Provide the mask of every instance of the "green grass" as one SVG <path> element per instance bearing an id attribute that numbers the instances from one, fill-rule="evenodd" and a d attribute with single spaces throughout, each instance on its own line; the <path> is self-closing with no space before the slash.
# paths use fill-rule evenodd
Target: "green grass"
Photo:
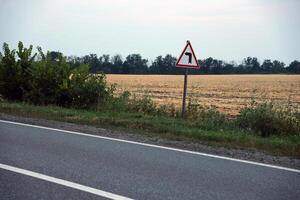
<path id="1" fill-rule="evenodd" d="M 140 134 L 154 134 L 160 137 L 179 140 L 196 141 L 204 142 L 208 144 L 231 148 L 252 149 L 256 149 L 267 152 L 274 155 L 282 155 L 300 158 L 300 136 L 288 136 L 282 137 L 274 136 L 266 138 L 263 138 L 248 131 L 237 128 L 218 130 L 204 130 L 195 125 L 195 124 L 182 119 L 158 116 L 145 115 L 138 113 L 122 112 L 102 111 L 104 112 L 97 111 L 73 109 L 64 108 L 56 106 L 36 106 L 24 103 L 14 103 L 3 101 L 0 104 L 0 112 L 10 114 L 26 117 L 47 119 L 95 126 L 100 127 L 107 127 L 115 129 L 123 129 Z"/>

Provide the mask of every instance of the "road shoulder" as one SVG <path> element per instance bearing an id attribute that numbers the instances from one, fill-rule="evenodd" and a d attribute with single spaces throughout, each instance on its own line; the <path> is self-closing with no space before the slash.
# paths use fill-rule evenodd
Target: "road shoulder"
<path id="1" fill-rule="evenodd" d="M 136 132 L 132 132 L 120 130 L 114 130 L 106 128 L 101 128 L 97 127 L 56 121 L 50 120 L 32 118 L 28 118 L 11 115 L 0 113 L 0 119 L 5 120 L 24 123 L 43 126 L 54 128 L 80 132 L 89 134 L 102 136 L 145 143 L 187 150 L 211 154 L 252 161 L 268 164 L 298 169 L 300 169 L 300 160 L 284 156 L 276 156 L 270 155 L 264 152 L 256 150 L 232 149 L 221 147 L 208 145 L 204 142 L 183 140 L 174 140 L 167 138 L 160 137 L 154 134 L 145 134 L 147 133 L 139 134 Z"/>

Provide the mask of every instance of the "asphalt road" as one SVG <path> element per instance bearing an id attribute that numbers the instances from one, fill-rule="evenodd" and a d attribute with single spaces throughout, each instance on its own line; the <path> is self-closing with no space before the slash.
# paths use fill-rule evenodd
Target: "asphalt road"
<path id="1" fill-rule="evenodd" d="M 75 183 L 111 193 L 134 199 L 178 199 L 182 200 L 195 199 L 215 200 L 254 199 L 272 200 L 283 199 L 293 200 L 300 199 L 300 171 L 291 171 L 241 162 L 232 160 L 228 160 L 189 153 L 118 141 L 68 133 L 52 130 L 0 122 L 0 164 L 7 165 Z M 95 199 L 107 199 L 98 195 L 76 189 L 12 171 L 7 170 L 0 167 L 0 199 Z"/>

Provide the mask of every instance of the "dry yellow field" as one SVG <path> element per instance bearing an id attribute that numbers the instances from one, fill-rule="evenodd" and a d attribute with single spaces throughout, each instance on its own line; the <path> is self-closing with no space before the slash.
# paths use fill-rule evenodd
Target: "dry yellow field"
<path id="1" fill-rule="evenodd" d="M 300 100 L 300 75 L 189 75 L 188 80 L 188 98 L 193 98 L 203 105 L 214 106 L 221 111 L 231 115 L 236 115 L 242 107 L 250 103 L 252 99 L 259 101 L 271 100 L 282 105 L 283 104 L 287 104 L 289 100 L 295 108 L 299 110 Z M 165 104 L 174 103 L 177 107 L 181 106 L 183 85 L 183 75 L 107 75 L 107 79 L 109 83 L 117 83 L 117 93 L 127 90 L 138 96 L 148 95 L 153 98 L 154 101 L 160 104 Z"/>

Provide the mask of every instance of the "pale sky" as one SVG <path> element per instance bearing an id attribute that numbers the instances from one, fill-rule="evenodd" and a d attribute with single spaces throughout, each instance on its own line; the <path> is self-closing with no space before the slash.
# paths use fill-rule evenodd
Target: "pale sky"
<path id="1" fill-rule="evenodd" d="M 178 58 L 188 38 L 192 44 L 198 59 L 203 59 L 209 57 L 230 61 L 240 62 L 244 58 L 248 56 L 258 57 L 261 62 L 265 59 L 277 59 L 283 61 L 287 64 L 296 59 L 300 60 L 300 0 L 0 0 L 0 43 L 6 42 L 15 48 L 18 41 L 23 41 L 27 45 L 41 46 L 45 50 L 51 50 L 60 51 L 66 55 L 82 56 L 90 53 L 115 55 L 120 53 L 124 58 L 131 53 L 139 53 L 144 57 L 150 60 L 154 60 L 156 56 L 169 53 Z"/>

